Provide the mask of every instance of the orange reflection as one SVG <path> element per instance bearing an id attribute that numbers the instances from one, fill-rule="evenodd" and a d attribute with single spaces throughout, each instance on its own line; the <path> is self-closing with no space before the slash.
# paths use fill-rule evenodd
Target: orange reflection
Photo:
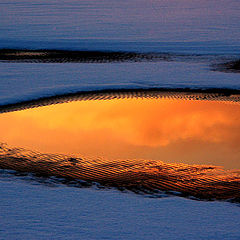
<path id="1" fill-rule="evenodd" d="M 5 144 L 0 144 L 0 169 L 11 169 L 22 172 L 30 172 L 37 175 L 31 175 L 31 179 L 37 180 L 40 176 L 40 182 L 44 184 L 44 176 L 47 180 L 46 184 L 51 184 L 51 182 L 69 184 L 72 186 L 89 186 L 95 182 L 107 187 L 115 187 L 122 190 L 129 190 L 139 194 L 147 194 L 159 196 L 159 191 L 170 191 L 174 194 L 185 196 L 193 196 L 199 199 L 209 199 L 229 200 L 233 202 L 240 202 L 240 193 L 239 189 L 240 183 L 240 171 L 224 170 L 219 167 L 204 165 L 194 165 L 171 163 L 167 163 L 157 160 L 128 159 L 122 160 L 112 160 L 101 158 L 82 158 L 59 154 L 43 154 L 39 152 L 30 151 L 22 148 L 10 148 Z M 50 176 L 58 177 L 53 180 Z"/>
<path id="2" fill-rule="evenodd" d="M 134 99 L 118 99 L 109 101 L 103 100 L 93 101 L 79 101 L 2 114 L 0 116 L 0 142 L 5 142 L 12 146 L 17 146 L 42 152 L 68 154 L 74 154 L 80 156 L 102 156 L 108 159 L 153 159 L 165 162 L 178 162 L 190 164 L 210 164 L 223 166 L 227 168 L 240 168 L 240 150 L 239 146 L 240 138 L 240 105 L 225 102 L 209 101 L 195 101 L 156 99 Z"/>

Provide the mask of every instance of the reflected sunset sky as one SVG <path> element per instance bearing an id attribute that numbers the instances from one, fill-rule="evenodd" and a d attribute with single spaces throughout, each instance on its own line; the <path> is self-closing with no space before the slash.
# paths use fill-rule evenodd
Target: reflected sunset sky
<path id="1" fill-rule="evenodd" d="M 149 159 L 158 160 L 168 163 L 203 164 L 211 164 L 217 166 L 222 166 L 227 169 L 240 169 L 240 151 L 239 147 L 240 137 L 240 105 L 226 102 L 214 101 L 151 99 L 132 98 L 126 99 L 77 101 L 6 113 L 0 115 L 0 142 L 4 142 L 11 146 L 24 148 L 47 153 L 75 155 L 86 157 L 103 157 L 107 159 Z"/>

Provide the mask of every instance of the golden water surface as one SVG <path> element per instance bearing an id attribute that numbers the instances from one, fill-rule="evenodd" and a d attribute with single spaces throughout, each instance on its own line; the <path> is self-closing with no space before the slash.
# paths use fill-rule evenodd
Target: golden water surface
<path id="1" fill-rule="evenodd" d="M 202 101 L 192 100 L 132 98 L 125 99 L 77 101 L 0 114 L 0 142 L 8 145 L 2 145 L 2 159 L 6 159 L 2 165 L 6 168 L 13 168 L 16 164 L 20 170 L 26 170 L 21 163 L 26 167 L 31 165 L 33 170 L 38 158 L 40 163 L 44 165 L 41 171 L 45 168 L 53 174 L 75 177 L 109 184 L 114 182 L 118 185 L 120 184 L 116 179 L 121 175 L 121 184 L 129 179 L 140 181 L 150 188 L 158 184 L 158 189 L 183 191 L 182 188 L 194 188 L 194 184 L 202 189 L 204 180 L 207 187 L 212 175 L 216 181 L 238 182 L 234 189 L 239 191 L 240 147 L 240 104 L 222 101 Z M 65 166 L 62 159 L 68 159 L 73 170 L 65 170 L 60 173 L 59 166 Z M 146 174 L 150 174 L 152 180 L 146 184 Z M 50 160 L 59 164 L 52 170 Z M 15 162 L 17 155 L 26 160 Z M 176 188 L 185 180 L 184 187 Z M 40 153 L 48 154 L 40 157 Z M 78 165 L 82 168 L 75 169 Z M 187 182 L 186 178 L 192 178 Z M 166 177 L 171 180 L 166 181 Z"/>

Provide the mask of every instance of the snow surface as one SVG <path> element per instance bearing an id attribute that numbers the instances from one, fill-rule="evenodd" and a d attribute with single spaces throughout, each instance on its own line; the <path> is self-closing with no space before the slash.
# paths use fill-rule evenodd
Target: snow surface
<path id="1" fill-rule="evenodd" d="M 239 0 L 200 0 L 196 1 L 182 0 L 133 0 L 129 1 L 105 0 L 43 0 L 0 0 L 0 39 L 4 40 L 27 41 L 63 41 L 86 39 L 119 41 L 121 40 L 138 42 L 143 41 L 178 42 L 203 42 L 210 41 L 233 42 L 239 42 L 240 37 L 239 24 L 239 13 L 240 9 Z"/>
<path id="2" fill-rule="evenodd" d="M 9 103 L 13 103 L 24 100 L 29 100 L 41 97 L 73 92 L 91 90 L 130 88 L 151 88 L 155 87 L 176 88 L 225 88 L 240 89 L 240 78 L 239 74 L 233 73 L 227 73 L 212 71 L 207 63 L 195 62 L 196 63 L 186 62 L 140 62 L 138 63 L 101 63 L 97 64 L 81 63 L 68 63 L 62 64 L 50 63 L 46 64 L 42 63 L 0 63 L 0 105 Z"/>
<path id="3" fill-rule="evenodd" d="M 240 229 L 239 225 L 240 213 L 240 209 L 237 205 L 224 202 L 206 202 L 183 199 L 178 197 L 152 198 L 148 198 L 128 193 L 123 193 L 113 190 L 101 190 L 60 186 L 58 187 L 50 187 L 34 182 L 28 183 L 22 180 L 4 179 L 0 178 L 1 199 L 0 203 L 1 213 L 0 239 L 87 239 L 190 239 L 221 239 L 236 240 L 240 238 Z"/>
<path id="4" fill-rule="evenodd" d="M 154 52 L 195 55 L 203 54 L 211 58 L 209 54 L 231 58 L 240 54 L 239 0 L 226 1 L 222 0 L 201 0 L 197 1 L 181 0 L 181 4 L 178 0 L 140 0 L 123 1 L 103 0 L 71 0 L 67 1 L 61 0 L 11 0 L 0 0 L 0 48 L 49 49 L 123 51 Z M 216 72 L 210 71 L 210 60 L 202 61 L 200 55 L 199 60 L 187 61 L 148 63 L 79 64 L 46 64 L 6 63 L 0 62 L 0 105 L 47 96 L 85 90 L 113 89 L 122 88 L 176 87 L 203 88 L 240 88 L 240 78 L 238 74 Z"/>

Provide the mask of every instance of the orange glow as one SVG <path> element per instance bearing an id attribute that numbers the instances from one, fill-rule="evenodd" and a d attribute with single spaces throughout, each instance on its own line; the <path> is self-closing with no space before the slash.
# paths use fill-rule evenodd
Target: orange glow
<path id="1" fill-rule="evenodd" d="M 210 164 L 223 166 L 227 168 L 240 168 L 240 150 L 239 146 L 240 138 L 240 105 L 225 102 L 209 101 L 197 101 L 154 99 L 134 99 L 127 99 L 78 101 L 1 114 L 0 119 L 0 142 L 5 142 L 9 145 L 21 147 L 42 152 L 53 153 L 71 154 L 79 156 L 96 156 L 111 159 L 153 159 L 165 162 L 174 162 L 192 164 Z"/>

